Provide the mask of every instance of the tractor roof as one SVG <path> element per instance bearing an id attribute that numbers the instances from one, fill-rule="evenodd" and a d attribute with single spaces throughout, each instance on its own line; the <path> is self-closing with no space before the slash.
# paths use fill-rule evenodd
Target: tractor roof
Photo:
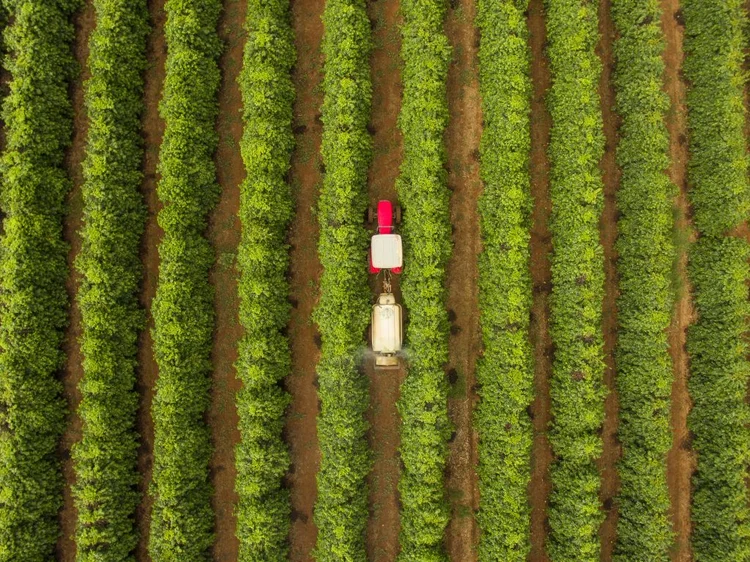
<path id="1" fill-rule="evenodd" d="M 379 234 L 372 237 L 371 242 L 372 260 L 372 264 L 375 268 L 382 269 L 393 269 L 402 267 L 403 263 L 402 241 L 400 235 L 392 234 Z"/>

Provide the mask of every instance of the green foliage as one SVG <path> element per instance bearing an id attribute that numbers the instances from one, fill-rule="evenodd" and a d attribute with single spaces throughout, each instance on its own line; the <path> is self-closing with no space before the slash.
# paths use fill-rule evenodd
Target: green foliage
<path id="1" fill-rule="evenodd" d="M 400 7 L 405 21 L 402 28 L 403 102 L 399 122 L 404 144 L 404 156 L 397 184 L 398 194 L 404 209 L 403 233 L 405 249 L 402 289 L 404 302 L 409 312 L 409 323 L 406 334 L 409 348 L 408 376 L 402 386 L 398 409 L 402 419 L 400 452 L 403 468 L 399 486 L 401 506 L 400 562 L 446 560 L 442 544 L 449 513 L 443 485 L 450 427 L 447 412 L 447 384 L 444 367 L 448 359 L 448 319 L 445 307 L 445 268 L 451 252 L 450 231 L 449 192 L 446 186 L 445 155 L 443 137 L 448 118 L 446 83 L 451 50 L 443 30 L 446 3 L 442 0 L 404 0 Z"/>
<path id="2" fill-rule="evenodd" d="M 321 358 L 317 368 L 321 409 L 317 421 L 321 458 L 315 514 L 318 536 L 315 554 L 317 560 L 363 562 L 366 558 L 364 538 L 368 512 L 366 478 L 371 465 L 365 436 L 367 425 L 363 416 L 369 404 L 366 378 L 359 370 L 364 333 L 369 321 L 370 300 L 365 257 L 367 253 L 368 235 L 362 223 L 367 205 L 367 175 L 372 151 L 371 140 L 366 129 L 371 109 L 371 85 L 369 59 L 372 39 L 364 0 L 327 0 L 323 18 L 325 29 L 322 51 L 325 55 L 322 156 L 325 172 L 318 207 L 320 230 L 318 249 L 323 271 L 320 284 L 320 300 L 314 315 L 322 338 Z"/>
<path id="3" fill-rule="evenodd" d="M 63 485 L 57 447 L 64 428 L 65 410 L 58 374 L 65 364 L 61 347 L 67 322 L 68 300 L 65 286 L 68 270 L 66 259 L 68 248 L 62 233 L 66 197 L 71 185 L 63 160 L 72 135 L 72 111 L 67 89 L 78 71 L 70 48 L 75 34 L 70 18 L 79 5 L 78 0 L 5 0 L 5 5 L 14 23 L 4 32 L 9 55 L 4 63 L 11 76 L 9 93 L 2 106 L 7 145 L 2 160 L 2 199 L 0 203 L 5 218 L 0 250 L 0 562 L 40 562 L 52 559 L 59 532 L 58 512 L 61 507 Z"/>
<path id="4" fill-rule="evenodd" d="M 689 168 L 690 194 L 699 241 L 691 248 L 689 268 L 698 320 L 688 333 L 688 350 L 691 361 L 690 390 L 694 405 L 689 418 L 689 426 L 694 435 L 693 445 L 698 457 L 697 470 L 693 478 L 693 551 L 696 562 L 750 559 L 750 518 L 745 480 L 750 453 L 750 412 L 745 401 L 749 374 L 746 339 L 748 314 L 747 289 L 749 248 L 746 241 L 728 234 L 746 220 L 750 207 L 747 150 L 743 129 L 745 121 L 743 90 L 745 82 L 743 29 L 748 21 L 741 1 L 686 0 L 684 7 L 686 29 L 684 70 L 690 85 L 687 98 L 691 157 Z"/>
<path id="5" fill-rule="evenodd" d="M 476 411 L 476 424 L 479 435 L 480 510 L 477 517 L 480 528 L 479 559 L 483 561 L 525 561 L 530 549 L 530 511 L 527 499 L 533 431 L 526 409 L 532 403 L 534 377 L 529 331 L 531 296 L 529 231 L 532 203 L 529 172 L 531 83 L 529 78 L 530 56 L 525 12 L 529 0 L 479 0 L 477 22 L 481 32 L 479 64 L 484 123 L 480 152 L 484 191 L 479 202 L 483 247 L 479 263 L 481 325 L 485 350 L 476 367 L 481 399 Z"/>
<path id="6" fill-rule="evenodd" d="M 213 250 L 204 235 L 208 214 L 216 202 L 219 193 L 213 157 L 217 144 L 215 121 L 218 110 L 217 98 L 220 76 L 217 60 L 222 49 L 216 30 L 221 7 L 219 0 L 167 0 L 166 40 L 168 51 L 164 91 L 160 109 L 166 127 L 160 154 L 158 195 L 164 206 L 157 217 L 164 234 L 159 247 L 160 265 L 156 295 L 152 305 L 154 348 L 159 374 L 152 409 L 155 429 L 153 479 L 150 492 L 153 498 L 149 552 L 155 562 L 186 562 L 208 560 L 212 543 L 214 518 L 211 505 L 212 488 L 209 481 L 210 439 L 205 417 L 209 402 L 212 338 L 214 326 L 213 290 L 207 277 L 214 260 Z"/>
<path id="7" fill-rule="evenodd" d="M 686 0 L 684 7 L 686 26 L 684 72 L 690 83 L 687 99 L 688 103 L 690 138 L 690 159 L 689 166 L 690 182 L 694 187 L 690 196 L 694 209 L 694 223 L 700 233 L 715 236 L 724 234 L 746 219 L 750 210 L 750 198 L 748 194 L 746 142 L 743 133 L 745 114 L 743 103 L 744 74 L 742 70 L 744 61 L 744 40 L 742 31 L 747 19 L 739 0 Z"/>
<path id="8" fill-rule="evenodd" d="M 671 287 L 671 275 L 675 252 L 672 240 L 673 221 L 672 200 L 675 190 L 665 172 L 669 165 L 669 138 L 664 121 L 669 105 L 667 95 L 662 91 L 664 66 L 662 55 L 664 46 L 659 0 L 615 0 L 612 5 L 613 17 L 619 35 L 615 43 L 617 110 L 622 119 L 617 157 L 622 173 L 621 186 L 616 197 L 621 217 L 618 222 L 619 237 L 617 243 L 620 296 L 618 302 L 617 386 L 620 408 L 619 438 L 623 446 L 623 456 L 619 464 L 620 488 L 615 559 L 621 561 L 668 561 L 672 537 L 668 512 L 670 505 L 666 476 L 666 456 L 672 444 L 670 421 L 670 399 L 672 383 L 672 363 L 668 352 L 667 329 L 670 323 L 674 297 Z"/>
<path id="9" fill-rule="evenodd" d="M 82 317 L 83 379 L 80 386 L 82 397 L 78 412 L 83 422 L 82 439 L 73 448 L 76 482 L 73 490 L 78 516 L 76 537 L 77 558 L 80 562 L 133 560 L 138 537 L 133 518 L 139 502 L 137 462 L 138 437 L 135 428 L 139 397 L 135 390 L 138 336 L 144 325 L 144 314 L 138 302 L 142 269 L 139 253 L 145 218 L 144 206 L 140 192 L 143 153 L 140 118 L 143 108 L 143 76 L 148 20 L 145 0 L 95 0 L 96 26 L 90 39 L 89 66 L 92 78 L 86 83 L 86 104 L 89 120 L 87 152 L 84 164 L 82 249 L 76 262 L 82 278 L 78 296 Z"/>
<path id="10" fill-rule="evenodd" d="M 595 52 L 598 35 L 597 5 L 584 0 L 547 0 L 548 51 L 553 79 L 547 102 L 553 120 L 550 146 L 552 211 L 550 223 L 553 247 L 551 259 L 552 283 L 550 332 L 555 349 L 551 387 L 553 421 L 549 435 L 555 459 L 551 469 L 552 491 L 549 504 L 550 539 L 547 547 L 553 562 L 598 560 L 600 552 L 598 530 L 603 518 L 599 498 L 600 474 L 595 461 L 602 453 L 601 427 L 604 415 L 602 308 L 604 279 L 602 250 L 599 240 L 599 221 L 603 205 L 601 173 L 599 167 L 604 147 L 600 101 L 598 92 L 601 64 Z"/>
<path id="11" fill-rule="evenodd" d="M 690 268 L 699 320 L 688 332 L 688 350 L 691 360 L 690 392 L 694 402 L 688 424 L 694 435 L 693 446 L 698 455 L 698 468 L 693 479 L 694 490 L 692 516 L 694 525 L 693 544 L 696 561 L 745 560 L 750 556 L 750 537 L 745 479 L 750 450 L 747 425 L 750 418 L 745 400 L 748 380 L 747 347 L 744 339 L 747 329 L 748 306 L 746 281 L 750 273 L 747 262 L 750 250 L 744 240 L 730 237 L 718 238 L 703 236 L 692 249 Z"/>
<path id="12" fill-rule="evenodd" d="M 240 315 L 245 334 L 239 345 L 238 375 L 244 385 L 236 397 L 242 440 L 236 447 L 237 480 L 235 485 L 239 500 L 237 508 L 237 533 L 240 543 L 239 560 L 243 562 L 287 560 L 290 509 L 288 493 L 282 486 L 282 479 L 289 466 L 289 455 L 282 437 L 284 414 L 290 396 L 279 386 L 290 371 L 290 350 L 286 330 L 290 312 L 286 274 L 289 263 L 286 231 L 293 212 L 293 203 L 286 177 L 294 144 L 292 131 L 294 91 L 290 73 L 296 57 L 291 29 L 288 0 L 252 0 L 248 5 L 246 25 L 248 36 L 239 83 L 243 98 L 244 131 L 241 148 L 247 176 L 241 187 L 240 217 L 242 222 L 242 235 L 238 254 Z"/>
<path id="13" fill-rule="evenodd" d="M 0 0 L 0 32 L 4 32 L 9 22 L 8 19 L 8 7 Z M 0 50 L 3 54 L 7 53 L 6 46 L 4 40 L 0 40 Z"/>

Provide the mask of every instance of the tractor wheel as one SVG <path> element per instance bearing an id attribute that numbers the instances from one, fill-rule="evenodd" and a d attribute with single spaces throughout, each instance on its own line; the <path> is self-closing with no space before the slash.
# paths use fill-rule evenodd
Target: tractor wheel
<path id="1" fill-rule="evenodd" d="M 395 222 L 396 224 L 400 224 L 402 220 L 402 211 L 401 207 L 397 205 L 395 209 Z"/>
<path id="2" fill-rule="evenodd" d="M 377 214 L 374 208 L 372 207 L 368 207 L 368 212 L 367 219 L 369 224 L 371 224 L 376 221 Z"/>

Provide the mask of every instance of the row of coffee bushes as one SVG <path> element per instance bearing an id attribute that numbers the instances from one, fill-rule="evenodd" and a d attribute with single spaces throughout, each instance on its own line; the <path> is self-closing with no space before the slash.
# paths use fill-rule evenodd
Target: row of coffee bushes
<path id="1" fill-rule="evenodd" d="M 5 216 L 0 248 L 0 560 L 18 562 L 52 559 L 60 530 L 58 516 L 63 500 L 63 484 L 57 447 L 64 428 L 66 411 L 58 374 L 64 366 L 64 355 L 61 348 L 68 319 L 68 299 L 65 286 L 68 275 L 67 245 L 63 240 L 63 221 L 71 183 L 63 161 L 72 136 L 72 109 L 67 90 L 77 71 L 71 48 L 75 33 L 70 18 L 80 5 L 79 0 L 5 0 L 11 23 L 4 35 L 8 55 L 4 62 L 10 76 L 9 92 L 3 104 L 6 143 L 1 165 L 0 207 Z"/>
<path id="2" fill-rule="evenodd" d="M 618 496 L 616 559 L 624 561 L 633 559 L 668 560 L 672 537 L 668 511 L 670 506 L 666 470 L 666 457 L 672 443 L 670 423 L 670 400 L 672 385 L 672 365 L 668 350 L 667 334 L 674 300 L 671 279 L 674 257 L 672 200 L 676 190 L 665 172 L 669 165 L 669 137 L 664 122 L 670 102 L 662 87 L 664 45 L 660 3 L 656 0 L 615 0 L 612 4 L 613 19 L 619 35 L 614 45 L 616 64 L 614 79 L 618 115 L 621 119 L 617 157 L 622 174 L 616 202 L 619 212 L 617 250 L 620 295 L 618 301 L 617 386 L 620 407 L 618 435 L 622 445 L 622 458 L 619 465 L 620 489 Z"/>
<path id="3" fill-rule="evenodd" d="M 476 425 L 479 436 L 479 458 L 480 508 L 477 518 L 480 529 L 479 560 L 525 561 L 530 549 L 530 512 L 527 495 L 531 469 L 531 449 L 533 432 L 527 409 L 533 399 L 534 376 L 529 331 L 531 301 L 530 254 L 530 216 L 533 203 L 530 190 L 530 116 L 531 96 L 529 34 L 525 13 L 529 0 L 479 1 L 477 23 L 480 30 L 479 67 L 484 124 L 480 153 L 484 190 L 479 202 L 483 247 L 479 262 L 481 322 L 484 350 L 477 364 L 477 379 L 481 400 L 476 409 Z"/>
<path id="4" fill-rule="evenodd" d="M 289 493 L 281 484 L 289 465 L 289 455 L 283 438 L 284 414 L 290 398 L 280 385 L 290 371 L 290 352 L 286 329 L 290 317 L 289 286 L 286 277 L 289 261 L 289 247 L 285 235 L 294 209 L 287 178 L 294 141 L 292 131 L 294 91 L 290 73 L 296 57 L 287 0 L 249 2 L 246 20 L 247 39 L 239 83 L 243 99 L 243 136 L 240 147 L 247 175 L 241 186 L 240 213 L 242 232 L 238 253 L 240 310 L 240 321 L 246 332 L 239 344 L 238 376 L 244 383 L 236 398 L 241 439 L 236 448 L 237 534 L 239 541 L 239 561 L 244 562 L 286 559 L 288 554 L 287 538 L 290 525 Z"/>
<path id="5" fill-rule="evenodd" d="M 138 437 L 135 428 L 139 397 L 135 389 L 138 337 L 144 326 L 144 313 L 138 302 L 142 269 L 139 253 L 145 218 L 145 207 L 141 193 L 143 150 L 141 131 L 146 40 L 149 30 L 146 0 L 95 0 L 96 25 L 89 41 L 90 49 L 88 64 L 91 77 L 86 84 L 86 107 L 89 123 L 84 165 L 82 246 L 76 265 L 82 276 L 78 297 L 81 312 L 83 369 L 84 375 L 80 385 L 81 397 L 78 413 L 82 421 L 82 438 L 72 449 L 76 476 L 74 495 L 78 515 L 76 540 L 78 561 L 118 561 L 126 559 L 135 548 L 138 540 L 134 517 L 139 502 L 137 462 Z"/>
<path id="6" fill-rule="evenodd" d="M 601 429 L 604 417 L 604 409 L 602 311 L 604 283 L 603 251 L 600 242 L 599 223 L 603 205 L 603 184 L 599 166 L 604 150 L 601 107 L 598 91 L 602 63 L 594 50 L 598 40 L 598 4 L 582 0 L 547 0 L 548 53 L 553 81 L 547 100 L 552 122 L 550 146 L 552 211 L 550 222 L 553 250 L 551 258 L 552 282 L 550 333 L 555 348 L 551 381 L 552 420 L 549 436 L 555 458 L 550 470 L 552 487 L 548 511 L 550 530 L 548 551 L 552 561 L 599 561 L 600 550 L 599 527 L 604 518 L 599 497 L 600 473 L 596 463 L 602 452 Z"/>
<path id="7" fill-rule="evenodd" d="M 749 370 L 747 359 L 748 280 L 750 251 L 746 239 L 736 235 L 736 228 L 746 221 L 750 210 L 750 185 L 748 181 L 747 141 L 744 135 L 745 111 L 743 104 L 745 43 L 742 33 L 748 22 L 742 1 L 684 0 L 683 7 L 686 29 L 684 70 L 689 86 L 687 95 L 690 159 L 688 171 L 693 218 L 698 237 L 689 254 L 689 274 L 693 287 L 697 321 L 689 330 L 687 343 L 690 360 L 689 387 L 693 403 L 688 425 L 694 436 L 692 444 L 697 456 L 697 470 L 693 477 L 692 517 L 693 529 L 692 542 L 694 558 L 699 562 L 750 559 L 750 516 L 746 483 L 747 467 L 750 460 L 750 412 L 746 401 Z"/>
<path id="8" fill-rule="evenodd" d="M 368 513 L 366 478 L 371 464 L 366 435 L 367 426 L 364 416 L 369 404 L 367 380 L 360 370 L 365 331 L 369 321 L 370 293 L 367 283 L 366 261 L 368 236 L 363 224 L 367 203 L 367 177 L 373 145 L 366 127 L 370 118 L 372 90 L 369 66 L 371 31 L 364 0 L 327 0 L 323 17 L 325 31 L 323 40 L 324 68 L 322 119 L 323 123 L 322 158 L 325 169 L 318 205 L 320 232 L 318 251 L 323 270 L 320 282 L 320 301 L 314 313 L 322 341 L 321 356 L 317 368 L 320 405 L 317 427 L 321 457 L 314 519 L 319 531 L 315 555 L 319 562 L 346 560 L 355 562 L 366 561 L 365 535 Z"/>
<path id="9" fill-rule="evenodd" d="M 155 562 L 177 560 L 188 562 L 205 560 L 213 543 L 214 514 L 211 503 L 212 488 L 209 481 L 210 435 L 205 416 L 209 403 L 212 340 L 214 328 L 213 289 L 209 283 L 209 271 L 214 262 L 214 252 L 205 235 L 208 216 L 219 196 L 214 157 L 218 141 L 215 127 L 220 79 L 218 60 L 222 47 L 217 34 L 217 26 L 222 4 L 219 0 L 168 0 L 165 6 L 167 17 L 165 30 L 167 48 L 166 73 L 160 112 L 166 126 L 160 152 L 158 195 L 163 206 L 157 218 L 164 233 L 159 246 L 160 267 L 155 298 L 152 304 L 154 351 L 159 373 L 152 408 L 154 427 L 153 478 L 150 489 L 153 500 L 148 551 Z"/>
<path id="10" fill-rule="evenodd" d="M 449 510 L 444 488 L 444 473 L 450 427 L 447 412 L 447 383 L 444 367 L 448 359 L 448 317 L 445 305 L 446 265 L 451 254 L 449 200 L 445 167 L 446 159 L 443 137 L 448 119 L 446 84 L 451 51 L 443 27 L 447 4 L 444 0 L 405 0 L 400 4 L 404 22 L 402 27 L 403 97 L 399 126 L 403 135 L 404 155 L 397 183 L 398 196 L 404 209 L 403 233 L 405 248 L 402 288 L 404 302 L 410 314 L 406 333 L 409 349 L 407 378 L 402 385 L 398 408 L 402 420 L 400 453 L 403 466 L 399 487 L 401 506 L 400 560 L 444 560 L 443 535 L 449 519 Z"/>

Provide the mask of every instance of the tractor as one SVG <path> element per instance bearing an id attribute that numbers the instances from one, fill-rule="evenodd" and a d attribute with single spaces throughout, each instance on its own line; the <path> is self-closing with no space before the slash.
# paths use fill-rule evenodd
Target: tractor
<path id="1" fill-rule="evenodd" d="M 367 220 L 371 223 L 377 220 L 376 234 L 372 236 L 369 254 L 369 273 L 375 275 L 383 274 L 383 290 L 372 308 L 371 327 L 371 347 L 376 356 L 375 369 L 399 368 L 398 354 L 401 350 L 403 337 L 402 316 L 402 308 L 396 301 L 391 285 L 391 273 L 400 274 L 403 266 L 403 255 L 401 237 L 395 233 L 395 224 L 401 222 L 401 208 L 386 200 L 380 200 L 376 210 L 370 207 Z"/>
<path id="2" fill-rule="evenodd" d="M 368 211 L 368 222 L 372 223 L 377 219 L 377 233 L 372 237 L 369 258 L 369 274 L 379 274 L 383 269 L 399 275 L 402 270 L 403 260 L 401 236 L 395 233 L 394 223 L 401 223 L 401 208 L 396 205 L 395 210 L 392 202 L 385 200 L 378 201 L 376 212 L 371 206 Z"/>

